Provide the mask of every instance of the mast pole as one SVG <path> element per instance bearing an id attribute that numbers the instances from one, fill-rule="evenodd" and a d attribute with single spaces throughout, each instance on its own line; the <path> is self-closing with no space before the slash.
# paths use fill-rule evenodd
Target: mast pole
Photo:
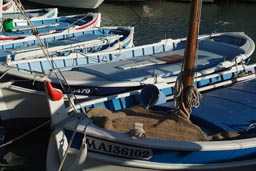
<path id="1" fill-rule="evenodd" d="M 193 84 L 194 75 L 195 63 L 197 52 L 199 28 L 200 23 L 201 13 L 202 0 L 192 0 L 191 3 L 190 16 L 188 33 L 186 46 L 184 54 L 184 61 L 182 70 L 181 74 L 182 78 L 183 90 L 179 102 L 179 109 L 182 110 L 183 116 L 185 113 L 185 117 L 189 118 L 190 117 L 191 109 L 187 99 L 187 94 L 189 90 Z"/>

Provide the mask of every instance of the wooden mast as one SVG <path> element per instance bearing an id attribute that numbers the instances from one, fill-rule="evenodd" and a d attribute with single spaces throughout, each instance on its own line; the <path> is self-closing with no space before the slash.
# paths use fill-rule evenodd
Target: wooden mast
<path id="1" fill-rule="evenodd" d="M 184 61 L 181 75 L 182 77 L 183 90 L 179 100 L 178 102 L 180 111 L 181 114 L 188 118 L 190 117 L 191 109 L 187 99 L 187 94 L 189 90 L 193 84 L 194 75 L 195 63 L 197 53 L 197 47 L 198 43 L 197 42 L 198 38 L 201 13 L 202 0 L 192 0 L 191 3 L 190 16 L 188 33 L 186 46 L 184 54 Z"/>

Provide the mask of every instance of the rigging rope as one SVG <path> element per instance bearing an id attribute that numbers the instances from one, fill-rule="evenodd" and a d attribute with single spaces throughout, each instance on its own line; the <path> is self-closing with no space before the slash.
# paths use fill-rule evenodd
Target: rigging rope
<path id="1" fill-rule="evenodd" d="M 0 77 L 0 81 L 9 71 L 13 68 L 8 68 L 10 69 L 5 70 L 1 76 Z"/>
<path id="2" fill-rule="evenodd" d="M 182 79 L 182 72 L 179 72 L 181 73 L 177 76 L 174 87 L 174 105 L 177 109 L 178 105 L 178 100 L 180 100 L 179 97 L 180 99 L 184 86 L 183 88 Z"/>
<path id="3" fill-rule="evenodd" d="M 75 137 L 79 124 L 79 122 L 84 118 L 82 117 L 81 117 L 77 120 L 76 125 L 76 126 L 71 137 L 70 141 L 66 150 L 64 154 L 63 159 L 62 159 L 58 169 L 58 171 L 61 171 L 66 158 L 67 158 L 68 152 L 71 147 L 73 141 Z M 88 124 L 85 125 L 84 131 L 84 133 L 85 131 L 84 136 L 86 136 L 86 132 L 87 128 L 91 122 L 91 120 L 89 120 Z M 83 141 L 82 144 L 83 146 Z M 82 116 L 84 116 L 83 114 Z"/>
<path id="4" fill-rule="evenodd" d="M 182 71 L 177 77 L 174 87 L 174 104 L 177 109 L 179 106 L 179 102 L 181 102 L 182 108 L 182 109 L 186 114 L 188 117 L 191 111 L 191 107 L 193 107 L 197 108 L 200 106 L 200 102 L 202 98 L 202 96 L 198 89 L 194 86 L 193 85 L 187 88 L 186 96 L 184 97 L 187 99 L 183 99 L 183 95 L 182 94 L 184 87 L 182 83 Z M 186 108 L 184 102 L 183 104 L 184 100 L 188 103 L 189 110 L 186 110 Z"/>
<path id="5" fill-rule="evenodd" d="M 54 60 L 45 46 L 45 45 L 42 40 L 41 40 L 37 30 L 33 25 L 30 19 L 27 14 L 26 15 L 25 9 L 20 1 L 21 0 L 14 0 L 15 3 L 18 9 L 21 11 L 25 18 L 28 22 L 29 25 L 32 29 L 32 31 L 38 42 L 41 48 L 44 55 L 47 59 L 49 63 L 52 67 L 54 69 L 57 69 L 58 72 L 63 80 L 65 85 L 68 86 L 68 91 L 72 93 L 72 90 L 64 76 L 57 65 L 54 61 Z M 61 82 L 59 77 L 57 73 L 55 72 L 53 72 L 55 75 L 58 81 L 61 86 L 61 87 L 64 92 L 64 93 L 68 94 L 65 87 L 64 86 L 62 82 Z M 75 106 L 71 102 L 73 108 L 75 109 Z M 75 95 L 74 96 L 76 100 L 78 100 Z M 71 100 L 69 99 L 68 99 L 69 101 Z"/>

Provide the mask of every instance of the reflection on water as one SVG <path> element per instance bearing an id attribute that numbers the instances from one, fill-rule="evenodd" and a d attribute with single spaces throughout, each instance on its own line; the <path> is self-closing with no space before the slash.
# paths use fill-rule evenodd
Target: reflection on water
<path id="1" fill-rule="evenodd" d="M 135 26 L 135 36 L 134 41 L 135 45 L 139 45 L 143 44 L 156 42 L 165 38 L 177 38 L 186 37 L 188 25 L 188 17 L 190 8 L 189 3 L 183 3 L 171 2 L 163 0 L 145 0 L 144 2 L 132 3 L 103 3 L 97 11 L 102 14 L 102 26 L 123 25 Z M 256 41 L 256 24 L 255 20 L 256 12 L 256 4 L 250 3 L 249 4 L 243 3 L 216 3 L 212 4 L 203 4 L 202 17 L 200 29 L 200 33 L 225 32 L 240 31 L 246 33 Z M 48 142 L 47 137 L 39 141 L 37 138 L 37 133 L 31 138 L 26 139 L 10 146 L 9 150 L 17 152 L 22 156 L 29 156 L 26 158 L 21 158 L 14 155 L 8 157 L 13 158 L 13 162 L 17 161 L 16 164 L 22 162 L 28 164 L 28 168 L 33 168 L 37 170 L 44 170 L 45 162 L 45 150 Z M 60 15 L 65 15 L 85 12 L 84 10 L 64 9 L 60 9 Z M 3 165 L 7 164 L 5 159 L 1 158 L 4 152 L 2 148 L 0 151 L 0 171 L 4 169 Z M 20 170 L 14 167 L 5 167 L 6 170 Z M 256 61 L 256 56 L 254 55 L 253 61 Z M 26 4 L 26 7 L 33 7 L 27 4 Z M 36 155 L 32 154 L 36 151 Z M 32 6 L 37 8 L 38 6 Z M 39 132 L 38 135 L 42 135 Z M 21 147 L 25 144 L 25 147 Z M 36 142 L 33 137 L 37 140 Z"/>
<path id="2" fill-rule="evenodd" d="M 106 4 L 100 7 L 98 11 L 102 13 L 102 25 L 129 25 L 135 27 L 135 37 L 134 41 L 135 45 L 138 45 L 148 43 L 152 43 L 158 41 L 167 37 L 177 38 L 185 35 L 187 31 L 186 27 L 187 23 L 189 8 L 189 4 L 177 3 L 171 3 L 164 1 L 145 1 L 144 3 L 136 4 L 125 4 L 127 5 L 119 4 Z"/>

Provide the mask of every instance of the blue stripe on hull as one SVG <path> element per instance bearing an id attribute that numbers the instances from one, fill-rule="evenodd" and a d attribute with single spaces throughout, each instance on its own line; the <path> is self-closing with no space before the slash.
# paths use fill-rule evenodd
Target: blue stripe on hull
<path id="1" fill-rule="evenodd" d="M 117 153 L 116 156 L 111 148 L 112 152 L 107 154 L 108 155 L 120 158 L 126 158 L 130 160 L 133 159 L 145 161 L 152 162 L 167 164 L 200 164 L 219 163 L 248 160 L 256 158 L 256 149 L 254 148 L 245 149 L 231 150 L 209 151 L 188 151 L 171 150 L 161 149 L 147 148 L 144 146 L 135 146 L 130 144 L 120 143 L 113 141 L 102 139 L 87 135 L 87 144 L 90 143 L 90 145 L 93 149 L 90 150 L 90 146 L 88 150 L 90 152 L 106 155 L 106 152 L 110 151 L 109 147 L 105 144 L 112 144 L 112 149 L 115 146 L 119 148 L 121 154 Z M 143 152 L 143 148 L 146 151 L 152 151 L 152 155 L 149 159 L 145 159 L 131 158 L 131 155 L 127 154 L 127 151 L 122 153 L 122 147 L 128 147 L 125 149 L 140 148 L 142 149 L 137 155 L 137 157 L 141 155 L 139 153 L 144 153 Z M 74 140 L 71 147 L 79 151 L 81 144 L 83 137 L 84 139 L 84 134 L 80 133 L 76 133 Z M 72 131 L 65 129 L 65 134 L 69 142 L 73 133 Z M 190 143 L 194 146 L 193 142 Z"/>

